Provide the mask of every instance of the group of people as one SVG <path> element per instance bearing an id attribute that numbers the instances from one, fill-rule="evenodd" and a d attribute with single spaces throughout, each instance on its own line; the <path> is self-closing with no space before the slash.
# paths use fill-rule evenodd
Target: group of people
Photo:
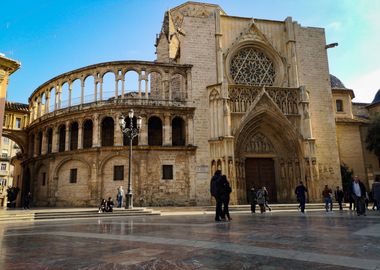
<path id="1" fill-rule="evenodd" d="M 260 212 L 262 213 L 266 212 L 266 209 L 267 207 L 270 212 L 271 210 L 271 209 L 268 203 L 269 201 L 269 195 L 267 190 L 265 186 L 260 189 L 256 191 L 254 187 L 252 187 L 250 191 L 250 195 L 251 213 L 255 213 L 256 211 L 256 207 L 258 204 L 260 208 Z"/>
<path id="2" fill-rule="evenodd" d="M 102 199 L 98 212 L 100 213 L 103 212 L 113 212 L 114 204 L 112 197 L 109 197 L 108 200 Z M 119 186 L 117 189 L 117 193 L 116 197 L 117 201 L 117 208 L 121 208 L 123 203 L 124 191 L 122 186 Z"/>
<path id="3" fill-rule="evenodd" d="M 114 204 L 114 203 L 111 197 L 109 197 L 108 200 L 102 199 L 98 212 L 100 213 L 105 212 L 113 212 Z"/>
<path id="4" fill-rule="evenodd" d="M 368 199 L 368 193 L 364 184 L 360 180 L 358 176 L 354 176 L 354 177 L 348 188 L 348 199 L 350 203 L 350 211 L 353 204 L 353 209 L 357 209 L 356 210 L 358 216 L 364 215 L 365 217 L 368 206 L 369 197 Z M 304 213 L 305 207 L 307 189 L 301 181 L 300 184 L 296 187 L 295 191 L 301 212 Z M 331 188 L 326 184 L 322 192 L 322 196 L 325 204 L 326 213 L 333 210 L 333 202 L 332 198 L 333 192 Z M 372 196 L 374 204 L 372 209 L 380 211 L 378 205 L 380 201 L 380 182 L 378 178 L 376 178 L 372 186 Z M 334 193 L 335 199 L 339 206 L 339 210 L 343 210 L 344 192 L 338 185 Z"/>
<path id="5" fill-rule="evenodd" d="M 228 204 L 229 206 L 230 194 L 232 189 L 228 180 L 227 179 L 226 175 L 222 175 L 220 170 L 217 170 L 214 175 L 211 179 L 210 185 L 210 189 L 211 195 L 215 198 L 216 202 L 215 221 L 219 222 L 220 221 L 231 221 L 232 219 L 229 213 Z"/>

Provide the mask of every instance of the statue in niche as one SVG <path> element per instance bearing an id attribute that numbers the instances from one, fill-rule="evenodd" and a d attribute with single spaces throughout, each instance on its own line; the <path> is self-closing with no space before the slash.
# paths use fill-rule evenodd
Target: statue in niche
<path id="1" fill-rule="evenodd" d="M 305 161 L 306 165 L 305 172 L 305 176 L 307 181 L 312 179 L 311 178 L 310 168 L 311 170 L 309 160 L 307 160 Z"/>
<path id="2" fill-rule="evenodd" d="M 285 163 L 283 159 L 280 160 L 280 165 L 281 179 L 285 179 L 286 177 L 286 172 Z"/>
<path id="3" fill-rule="evenodd" d="M 314 160 L 316 159 L 312 160 L 312 170 L 314 178 L 314 179 L 318 179 L 319 178 L 319 174 L 318 167 L 316 160 Z"/>
<path id="4" fill-rule="evenodd" d="M 288 174 L 290 182 L 292 180 L 293 180 L 294 175 L 293 172 L 293 165 L 291 161 L 289 161 L 288 164 Z"/>
<path id="5" fill-rule="evenodd" d="M 228 160 L 228 176 L 231 180 L 233 177 L 233 163 L 231 159 L 229 162 Z"/>
<path id="6" fill-rule="evenodd" d="M 295 175 L 297 182 L 299 182 L 301 178 L 300 169 L 300 165 L 298 159 L 296 159 L 295 162 Z"/>
<path id="7" fill-rule="evenodd" d="M 247 144 L 246 151 L 249 152 L 262 153 L 266 153 L 273 152 L 273 147 L 269 140 L 262 134 L 261 133 L 257 133 Z"/>

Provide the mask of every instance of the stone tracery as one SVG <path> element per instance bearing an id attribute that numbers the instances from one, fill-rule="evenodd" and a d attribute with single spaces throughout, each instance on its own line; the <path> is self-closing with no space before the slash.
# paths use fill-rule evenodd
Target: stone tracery
<path id="1" fill-rule="evenodd" d="M 252 47 L 245 47 L 236 53 L 231 60 L 230 68 L 230 72 L 234 82 L 238 84 L 251 85 L 273 85 L 275 80 L 276 73 L 275 71 L 273 62 L 262 52 Z"/>

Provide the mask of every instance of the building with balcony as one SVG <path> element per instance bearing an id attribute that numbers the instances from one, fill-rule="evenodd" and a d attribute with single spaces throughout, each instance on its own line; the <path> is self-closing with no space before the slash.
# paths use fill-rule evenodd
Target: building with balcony
<path id="1" fill-rule="evenodd" d="M 345 100 L 343 106 L 351 107 L 352 91 L 333 87 L 328 68 L 324 29 L 302 26 L 289 17 L 282 21 L 246 18 L 227 15 L 218 5 L 188 2 L 167 11 L 160 33 L 156 39 L 156 61 L 119 61 L 96 64 L 64 73 L 45 82 L 30 95 L 28 113 L 21 121 L 22 131 L 16 134 L 10 130 L 6 135 L 12 137 L 22 148 L 22 191 L 32 191 L 35 204 L 43 206 L 96 206 L 102 198 L 115 197 L 118 186 L 127 186 L 128 143 L 119 126 L 118 118 L 132 109 L 143 120 L 140 135 L 133 141 L 132 182 L 135 205 L 206 205 L 212 203 L 209 191 L 210 178 L 218 168 L 226 174 L 232 185 L 231 203 L 247 203 L 247 196 L 251 187 L 267 186 L 271 202 L 295 202 L 294 189 L 302 180 L 309 189 L 309 201 L 320 201 L 322 188 L 326 185 L 341 186 L 340 165 L 344 156 L 340 150 L 339 133 L 340 119 L 334 101 L 342 94 Z M 368 172 L 360 169 L 357 174 L 368 182 Z"/>

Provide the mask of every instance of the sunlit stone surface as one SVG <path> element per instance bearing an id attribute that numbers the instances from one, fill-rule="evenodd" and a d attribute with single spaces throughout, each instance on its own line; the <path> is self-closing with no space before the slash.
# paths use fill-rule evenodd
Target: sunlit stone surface
<path id="1" fill-rule="evenodd" d="M 367 217 L 358 217 L 352 213 L 336 211 L 332 213 L 316 212 L 309 212 L 303 215 L 297 212 L 286 213 L 246 214 L 234 214 L 232 222 L 214 223 L 212 215 L 145 217 L 58 221 L 10 224 L 0 224 L 0 269 L 177 269 L 380 269 L 380 215 L 376 212 L 369 212 Z"/>

